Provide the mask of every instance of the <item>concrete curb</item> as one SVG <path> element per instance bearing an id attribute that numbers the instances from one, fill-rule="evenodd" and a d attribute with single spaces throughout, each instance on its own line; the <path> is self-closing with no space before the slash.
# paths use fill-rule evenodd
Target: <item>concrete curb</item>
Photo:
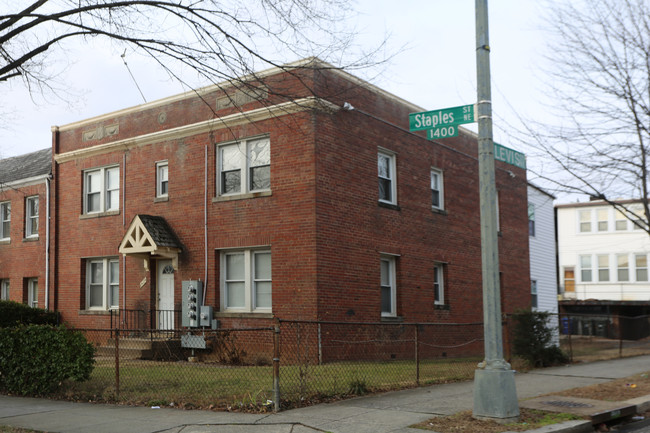
<path id="1" fill-rule="evenodd" d="M 566 421 L 559 423 L 545 426 L 537 429 L 524 431 L 524 433 L 593 433 L 594 429 L 592 424 L 590 421 L 582 420 L 575 420 L 571 421 Z M 513 432 L 503 432 L 506 433 L 515 433 Z"/>

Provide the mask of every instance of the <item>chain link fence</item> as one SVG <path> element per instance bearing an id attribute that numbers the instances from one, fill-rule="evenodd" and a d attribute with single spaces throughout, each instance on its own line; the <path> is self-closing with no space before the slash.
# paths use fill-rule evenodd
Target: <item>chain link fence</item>
<path id="1" fill-rule="evenodd" d="M 448 324 L 434 323 L 350 323 L 295 321 L 276 321 L 273 326 L 245 329 L 189 330 L 82 329 L 96 349 L 96 364 L 90 382 L 66 383 L 61 392 L 63 398 L 83 400 L 125 402 L 141 405 L 213 408 L 223 410 L 275 410 L 306 405 L 348 395 L 464 380 L 471 380 L 483 353 L 483 323 Z M 575 362 L 650 353 L 650 318 L 646 316 L 632 318 L 612 316 L 559 315 L 552 318 L 557 327 L 559 345 Z M 523 362 L 511 357 L 511 320 L 504 321 L 504 354 L 518 371 L 524 368 Z"/>

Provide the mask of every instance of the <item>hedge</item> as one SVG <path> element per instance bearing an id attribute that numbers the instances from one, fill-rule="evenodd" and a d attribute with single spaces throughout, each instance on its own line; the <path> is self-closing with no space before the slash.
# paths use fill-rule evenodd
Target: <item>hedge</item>
<path id="1" fill-rule="evenodd" d="M 27 305 L 12 301 L 6 301 L 2 300 L 0 303 L 0 328 L 14 327 L 20 324 L 59 325 L 59 317 L 58 313 L 42 309 L 30 307 Z"/>

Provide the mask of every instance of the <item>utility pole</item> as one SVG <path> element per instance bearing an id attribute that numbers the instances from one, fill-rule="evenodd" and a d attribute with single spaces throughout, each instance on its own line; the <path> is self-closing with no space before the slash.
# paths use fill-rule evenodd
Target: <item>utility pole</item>
<path id="1" fill-rule="evenodd" d="M 496 204 L 495 166 L 492 127 L 492 111 L 491 102 L 488 19 L 487 0 L 475 0 L 476 26 L 478 139 L 480 203 L 484 332 L 485 359 L 478 365 L 474 380 L 474 398 L 473 417 L 478 418 L 492 419 L 498 422 L 508 422 L 519 418 L 519 412 L 514 379 L 514 372 L 503 356 L 503 345 L 501 317 Z"/>

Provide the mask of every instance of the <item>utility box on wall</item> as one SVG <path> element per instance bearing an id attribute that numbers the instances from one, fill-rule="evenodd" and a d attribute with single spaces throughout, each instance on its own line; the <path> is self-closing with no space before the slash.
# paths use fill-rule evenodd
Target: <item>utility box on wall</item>
<path id="1" fill-rule="evenodd" d="M 200 326 L 200 312 L 203 296 L 203 282 L 199 280 L 182 281 L 182 327 L 196 327 Z"/>

